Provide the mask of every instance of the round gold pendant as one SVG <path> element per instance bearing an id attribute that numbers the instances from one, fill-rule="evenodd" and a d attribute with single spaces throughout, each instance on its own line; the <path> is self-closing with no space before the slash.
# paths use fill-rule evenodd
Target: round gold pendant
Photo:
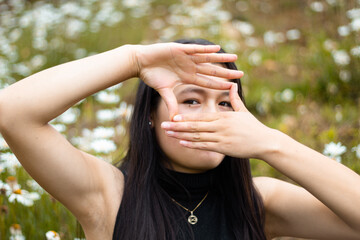
<path id="1" fill-rule="evenodd" d="M 195 215 L 191 214 L 188 218 L 188 222 L 193 225 L 197 223 L 198 221 L 198 219 Z"/>

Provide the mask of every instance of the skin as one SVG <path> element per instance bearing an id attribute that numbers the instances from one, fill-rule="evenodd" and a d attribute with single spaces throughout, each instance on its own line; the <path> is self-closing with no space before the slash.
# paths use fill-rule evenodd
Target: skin
<path id="1" fill-rule="evenodd" d="M 254 157 L 266 162 L 298 183 L 300 187 L 278 180 L 264 177 L 255 179 L 255 183 L 264 201 L 266 214 L 266 232 L 269 238 L 277 236 L 287 236 L 327 239 L 360 239 L 360 187 L 360 177 L 348 168 L 299 143 L 278 131 L 268 128 L 261 123 L 244 107 L 236 93 L 236 86 L 232 83 L 217 78 L 233 79 L 241 77 L 243 72 L 233 71 L 209 63 L 232 61 L 236 61 L 236 56 L 227 54 L 213 54 L 219 50 L 219 46 L 207 46 L 172 44 L 136 45 L 127 45 L 96 55 L 57 66 L 40 72 L 24 79 L 0 91 L 0 131 L 11 149 L 29 174 L 48 192 L 66 206 L 80 222 L 88 240 L 111 239 L 113 232 L 116 216 L 122 198 L 124 183 L 124 176 L 117 168 L 98 158 L 75 148 L 47 122 L 58 116 L 82 99 L 108 87 L 134 77 L 141 77 L 144 82 L 158 91 L 163 99 L 154 120 L 158 138 L 176 142 L 174 149 L 165 149 L 174 167 L 180 171 L 202 171 L 217 166 L 221 161 L 224 154 L 241 157 Z M 205 88 L 207 96 L 204 101 L 200 101 L 200 108 L 182 104 L 178 94 L 184 84 L 190 84 Z M 233 111 L 220 111 L 218 94 L 209 89 L 228 90 Z M 195 152 L 201 156 L 194 162 L 174 156 L 172 152 L 181 149 L 185 152 L 186 147 L 188 153 Z M 169 110 L 166 118 L 165 104 Z M 209 155 L 212 161 L 204 161 Z M 174 117 L 177 113 L 181 113 L 180 117 Z"/>
<path id="2" fill-rule="evenodd" d="M 169 131 L 165 132 L 161 127 L 162 122 L 169 121 L 169 112 L 164 101 L 161 99 L 159 105 L 153 118 L 154 126 L 158 142 L 161 148 L 167 156 L 171 166 L 168 166 L 176 171 L 190 173 L 197 173 L 206 171 L 217 167 L 222 161 L 224 157 L 224 154 L 215 152 L 188 148 L 181 145 L 178 139 L 171 137 L 171 132 Z M 174 88 L 174 94 L 177 100 L 179 113 L 189 114 L 193 113 L 210 112 L 217 112 L 232 111 L 228 90 L 217 90 L 209 89 L 190 84 L 181 84 Z M 228 79 L 210 77 L 210 79 L 215 79 L 225 81 Z"/>

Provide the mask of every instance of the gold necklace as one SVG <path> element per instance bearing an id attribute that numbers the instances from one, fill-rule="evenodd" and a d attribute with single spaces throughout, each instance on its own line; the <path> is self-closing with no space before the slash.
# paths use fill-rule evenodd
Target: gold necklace
<path id="1" fill-rule="evenodd" d="M 206 198 L 208 196 L 208 192 L 204 197 L 192 211 L 183 206 L 172 198 L 171 198 L 173 202 L 180 206 L 181 207 L 185 210 L 189 212 L 190 212 L 190 216 L 188 218 L 188 222 L 193 225 L 197 223 L 198 221 L 198 219 L 193 213 L 202 203 Z"/>

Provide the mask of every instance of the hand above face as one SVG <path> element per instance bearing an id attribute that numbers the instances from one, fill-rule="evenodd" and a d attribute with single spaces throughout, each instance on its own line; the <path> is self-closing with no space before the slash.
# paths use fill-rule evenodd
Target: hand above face
<path id="1" fill-rule="evenodd" d="M 212 151 L 235 157 L 244 158 L 256 158 L 263 159 L 267 150 L 272 143 L 272 137 L 275 131 L 259 122 L 246 108 L 242 102 L 237 92 L 237 85 L 233 85 L 230 90 L 230 100 L 234 111 L 210 113 L 198 113 L 177 115 L 172 122 L 163 122 L 161 126 L 166 132 L 167 135 L 181 140 L 180 144 L 186 147 Z"/>
<path id="2" fill-rule="evenodd" d="M 182 83 L 187 84 L 193 84 L 208 88 L 224 90 L 230 88 L 234 83 L 224 81 L 210 80 L 207 76 L 214 76 L 229 79 L 241 78 L 244 73 L 240 71 L 227 69 L 211 63 L 232 62 L 236 60 L 237 56 L 233 54 L 215 54 L 221 48 L 217 45 L 202 45 L 188 44 L 166 43 L 164 44 L 157 44 L 146 46 L 141 46 L 136 50 L 135 57 L 138 68 L 137 72 L 139 77 L 148 85 L 158 91 L 161 96 L 164 100 L 168 108 L 171 120 L 178 111 L 178 104 L 175 96 L 173 90 L 176 86 Z"/>

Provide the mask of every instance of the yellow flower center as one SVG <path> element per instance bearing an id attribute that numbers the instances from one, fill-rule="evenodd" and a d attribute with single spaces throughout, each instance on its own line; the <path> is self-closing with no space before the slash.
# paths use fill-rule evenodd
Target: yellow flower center
<path id="1" fill-rule="evenodd" d="M 21 226 L 18 224 L 12 224 L 11 226 L 12 228 L 17 230 L 21 229 Z"/>
<path id="2" fill-rule="evenodd" d="M 21 189 L 18 189 L 13 192 L 16 194 L 21 194 Z"/>
<path id="3" fill-rule="evenodd" d="M 10 177 L 7 177 L 7 181 L 16 181 L 16 177 L 12 176 L 8 176 Z"/>

